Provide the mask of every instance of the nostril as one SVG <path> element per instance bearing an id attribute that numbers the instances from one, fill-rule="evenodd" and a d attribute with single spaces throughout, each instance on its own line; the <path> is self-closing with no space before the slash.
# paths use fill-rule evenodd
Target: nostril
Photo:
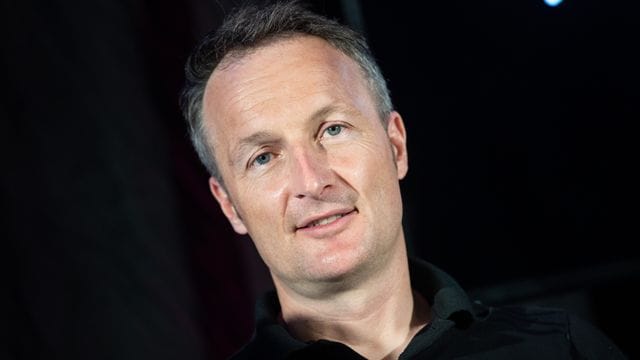
<path id="1" fill-rule="evenodd" d="M 301 194 L 299 194 L 295 196 L 296 198 L 301 199 L 305 197 L 305 195 Z"/>

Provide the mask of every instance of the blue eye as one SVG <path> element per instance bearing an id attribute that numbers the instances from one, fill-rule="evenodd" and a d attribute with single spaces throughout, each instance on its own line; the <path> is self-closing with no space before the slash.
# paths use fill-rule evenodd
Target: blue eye
<path id="1" fill-rule="evenodd" d="M 260 165 L 264 165 L 268 163 L 271 159 L 272 158 L 272 154 L 270 153 L 263 153 L 259 155 L 254 159 L 254 163 Z"/>
<path id="2" fill-rule="evenodd" d="M 342 130 L 342 125 L 333 125 L 331 126 L 330 126 L 325 129 L 325 132 L 331 136 L 335 136 L 339 134 Z"/>

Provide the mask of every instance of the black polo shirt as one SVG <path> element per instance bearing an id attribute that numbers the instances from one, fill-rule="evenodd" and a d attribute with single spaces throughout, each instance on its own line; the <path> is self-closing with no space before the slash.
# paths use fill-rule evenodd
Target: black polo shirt
<path id="1" fill-rule="evenodd" d="M 471 302 L 460 286 L 448 275 L 434 266 L 421 260 L 413 259 L 409 262 L 412 287 L 423 295 L 431 305 L 431 322 L 416 334 L 402 354 L 399 359 L 626 359 L 613 343 L 594 327 L 570 315 L 563 310 L 531 307 L 491 307 Z M 306 343 L 293 338 L 279 322 L 280 305 L 275 292 L 270 292 L 258 301 L 256 308 L 256 330 L 250 342 L 234 355 L 233 359 L 363 359 L 363 357 L 344 344 L 327 340 L 320 340 Z"/>

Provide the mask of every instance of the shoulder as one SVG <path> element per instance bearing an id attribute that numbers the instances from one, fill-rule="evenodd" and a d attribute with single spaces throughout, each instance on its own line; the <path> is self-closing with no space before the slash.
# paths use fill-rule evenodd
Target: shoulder
<path id="1" fill-rule="evenodd" d="M 236 360 L 255 359 L 261 358 L 260 354 L 261 352 L 258 348 L 256 350 L 255 339 L 251 339 L 253 340 L 246 344 L 235 353 L 228 359 L 232 360 Z M 262 354 L 264 357 L 264 354 L 269 352 L 263 352 Z"/>
<path id="2" fill-rule="evenodd" d="M 568 329 L 568 313 L 561 309 L 532 306 L 513 306 L 491 307 L 477 305 L 477 308 L 483 309 L 484 311 L 477 312 L 480 322 L 486 322 L 486 324 L 495 326 L 499 328 L 518 330 L 538 334 L 566 332 Z"/>
<path id="3" fill-rule="evenodd" d="M 590 323 L 578 317 L 572 316 L 568 316 L 569 330 L 569 336 L 574 347 L 575 352 L 580 355 L 580 358 L 591 359 L 626 359 L 626 357 L 616 345 L 605 335 L 598 329 Z"/>
<path id="4" fill-rule="evenodd" d="M 588 322 L 561 309 L 531 306 L 520 306 L 486 307 L 478 305 L 479 312 L 478 321 L 475 325 L 477 331 L 491 337 L 505 339 L 509 337 L 521 345 L 527 345 L 540 354 L 549 354 L 561 352 L 570 354 L 570 358 L 585 359 L 626 359 L 624 355 L 609 338 Z"/>

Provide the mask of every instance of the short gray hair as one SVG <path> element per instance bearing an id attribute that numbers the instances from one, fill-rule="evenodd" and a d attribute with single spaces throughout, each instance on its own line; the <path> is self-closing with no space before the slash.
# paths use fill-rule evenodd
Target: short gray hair
<path id="1" fill-rule="evenodd" d="M 200 159 L 212 176 L 222 183 L 222 179 L 216 161 L 212 145 L 208 143 L 202 115 L 203 98 L 207 82 L 213 72 L 227 56 L 241 57 L 247 52 L 279 39 L 300 35 L 307 35 L 319 37 L 354 60 L 360 67 L 363 72 L 376 103 L 378 113 L 384 126 L 393 108 L 386 82 L 363 36 L 349 28 L 335 21 L 316 14 L 307 9 L 296 1 L 280 2 L 262 7 L 251 5 L 238 8 L 226 17 L 223 23 L 218 29 L 207 34 L 197 46 L 188 59 L 185 68 L 186 81 L 180 100 L 182 111 L 188 123 L 191 140 Z"/>

